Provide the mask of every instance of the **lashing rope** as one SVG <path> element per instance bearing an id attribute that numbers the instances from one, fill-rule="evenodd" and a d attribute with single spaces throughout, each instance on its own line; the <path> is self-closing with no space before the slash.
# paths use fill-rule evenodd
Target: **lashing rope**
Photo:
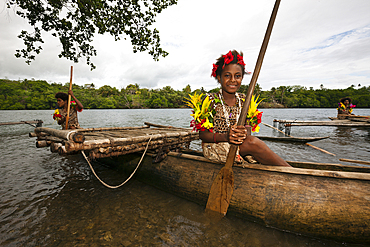
<path id="1" fill-rule="evenodd" d="M 83 150 L 81 152 L 88 163 L 90 167 L 90 168 L 97 179 L 105 186 L 109 188 L 114 189 L 118 188 L 122 186 L 130 180 L 137 170 L 141 163 L 148 149 L 149 144 L 152 138 L 152 136 L 151 136 L 147 144 L 144 152 L 140 160 L 135 169 L 127 179 L 122 183 L 120 185 L 114 186 L 109 185 L 100 179 L 98 175 L 96 173 L 88 159 L 85 154 Z"/>

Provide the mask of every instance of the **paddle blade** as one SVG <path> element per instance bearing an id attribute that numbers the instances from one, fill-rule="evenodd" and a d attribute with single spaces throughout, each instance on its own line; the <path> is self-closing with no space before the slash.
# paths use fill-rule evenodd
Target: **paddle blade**
<path id="1" fill-rule="evenodd" d="M 223 215 L 226 215 L 229 205 L 233 193 L 234 185 L 234 177 L 232 169 L 227 167 L 223 167 L 218 174 L 213 183 L 210 192 L 208 200 L 206 207 L 207 210 L 211 210 L 219 213 Z"/>

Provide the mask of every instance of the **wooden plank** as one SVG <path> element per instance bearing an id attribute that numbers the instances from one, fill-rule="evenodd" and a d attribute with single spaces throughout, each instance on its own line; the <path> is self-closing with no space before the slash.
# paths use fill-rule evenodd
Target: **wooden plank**
<path id="1" fill-rule="evenodd" d="M 93 140 L 87 140 L 83 143 L 77 143 L 70 141 L 65 142 L 67 152 L 83 150 L 88 150 L 96 148 L 101 148 L 113 146 L 117 146 L 128 145 L 134 143 L 147 142 L 151 137 L 152 141 L 159 139 L 174 138 L 182 138 L 190 136 L 192 140 L 199 139 L 199 133 L 195 132 L 183 131 L 179 131 L 175 132 L 165 133 L 141 136 L 137 136 L 122 138 L 109 138 Z"/>
<path id="2" fill-rule="evenodd" d="M 299 123 L 292 123 L 288 125 L 290 126 L 330 126 L 349 127 L 370 127 L 370 123 L 353 123 L 352 121 L 348 120 L 347 120 L 348 122 L 325 121 L 319 122 L 314 122 L 308 123 L 310 122 L 303 123 L 305 122 Z"/>
<path id="3" fill-rule="evenodd" d="M 40 120 L 36 120 L 34 121 L 27 121 L 11 122 L 1 122 L 0 125 L 11 125 L 26 124 L 35 124 L 42 123 L 44 122 Z"/>
<path id="4" fill-rule="evenodd" d="M 355 163 L 361 164 L 370 165 L 370 162 L 368 161 L 354 160 L 350 159 L 340 158 L 339 160 L 341 161 Z"/>

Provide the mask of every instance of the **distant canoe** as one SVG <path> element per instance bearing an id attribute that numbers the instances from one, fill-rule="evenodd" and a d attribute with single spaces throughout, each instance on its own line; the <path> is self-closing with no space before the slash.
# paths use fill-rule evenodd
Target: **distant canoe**
<path id="1" fill-rule="evenodd" d="M 301 142 L 303 143 L 316 141 L 329 138 L 329 136 L 323 137 L 281 137 L 263 136 L 257 136 L 257 135 L 255 136 L 262 140 L 275 141 L 292 142 Z"/>

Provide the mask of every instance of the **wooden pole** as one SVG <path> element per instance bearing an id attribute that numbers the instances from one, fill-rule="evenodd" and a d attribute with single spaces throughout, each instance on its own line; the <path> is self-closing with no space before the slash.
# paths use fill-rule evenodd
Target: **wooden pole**
<path id="1" fill-rule="evenodd" d="M 208 199 L 206 207 L 207 210 L 218 212 L 224 216 L 227 212 L 231 198 L 234 188 L 234 177 L 232 169 L 238 147 L 238 146 L 231 143 L 225 166 L 222 168 L 213 182 Z M 240 126 L 244 126 L 252 96 L 256 83 L 262 64 L 272 30 L 279 6 L 281 0 L 276 0 L 273 11 L 270 18 L 269 22 L 262 45 L 259 54 L 256 64 L 246 96 L 237 125 Z"/>
<path id="2" fill-rule="evenodd" d="M 68 125 L 70 110 L 71 95 L 69 93 L 68 95 L 68 101 L 66 121 L 65 125 L 65 129 L 68 130 Z M 72 90 L 72 82 L 73 70 L 73 66 L 71 66 L 70 78 L 69 91 Z"/>
<path id="3" fill-rule="evenodd" d="M 370 162 L 368 161 L 354 160 L 350 159 L 340 158 L 339 160 L 341 161 L 355 163 L 361 164 L 370 165 Z"/>
<path id="4" fill-rule="evenodd" d="M 311 144 L 307 143 L 304 143 L 307 145 L 313 148 L 323 152 L 331 155 L 336 156 L 336 155 L 325 150 L 317 147 Z"/>

